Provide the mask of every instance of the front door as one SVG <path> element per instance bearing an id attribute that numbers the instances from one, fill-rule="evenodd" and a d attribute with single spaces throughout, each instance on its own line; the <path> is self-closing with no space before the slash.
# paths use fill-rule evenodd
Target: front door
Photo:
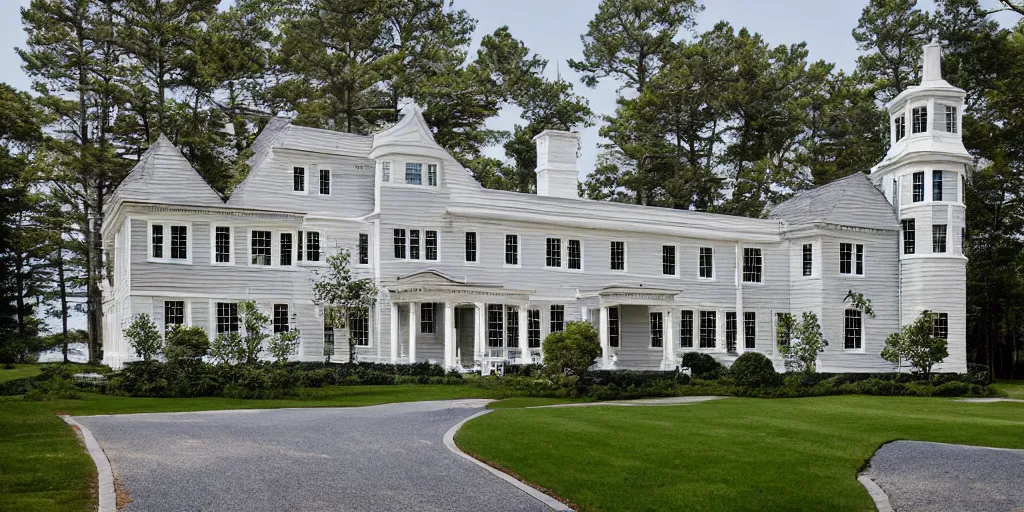
<path id="1" fill-rule="evenodd" d="M 459 306 L 455 308 L 455 318 L 456 338 L 458 361 L 465 367 L 472 367 L 474 363 L 475 312 L 475 308 L 471 306 Z"/>

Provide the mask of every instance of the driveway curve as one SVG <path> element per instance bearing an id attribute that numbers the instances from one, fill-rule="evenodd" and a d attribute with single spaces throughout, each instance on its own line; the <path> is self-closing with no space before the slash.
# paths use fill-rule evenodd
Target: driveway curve
<path id="1" fill-rule="evenodd" d="M 461 400 L 391 404 L 367 407 L 219 411 L 75 417 L 93 433 L 109 459 L 114 473 L 133 500 L 124 510 L 130 512 L 249 511 L 548 511 L 547 505 L 444 447 L 443 436 L 448 429 L 483 409 L 487 401 Z"/>

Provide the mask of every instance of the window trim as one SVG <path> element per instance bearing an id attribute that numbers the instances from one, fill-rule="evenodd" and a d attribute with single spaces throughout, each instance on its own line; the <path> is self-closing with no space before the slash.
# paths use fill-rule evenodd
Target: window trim
<path id="1" fill-rule="evenodd" d="M 695 349 L 694 344 L 696 339 L 695 332 L 695 325 L 696 323 L 693 309 L 680 309 L 678 317 L 679 319 L 679 332 L 678 343 L 676 343 L 676 348 L 687 349 Z M 683 345 L 684 321 L 684 313 L 689 313 L 689 345 Z"/>
<path id="2" fill-rule="evenodd" d="M 279 260 L 275 266 L 274 255 L 274 242 L 276 238 L 279 244 L 279 237 L 275 237 L 275 230 L 256 227 L 249 228 L 248 244 L 248 253 L 247 262 L 249 267 L 268 267 L 279 266 Z M 257 264 L 253 262 L 253 241 L 255 232 L 265 232 L 269 234 L 268 244 L 269 244 L 268 264 Z"/>
<path id="3" fill-rule="evenodd" d="M 210 256 L 210 264 L 214 266 L 234 266 L 236 263 L 235 251 L 234 251 L 236 239 L 234 227 L 230 225 L 218 224 L 212 223 L 210 227 L 210 245 L 211 249 Z M 229 249 L 227 262 L 217 262 L 217 228 L 228 228 L 228 241 Z"/>
<path id="4" fill-rule="evenodd" d="M 584 245 L 582 238 L 568 238 L 564 240 L 564 251 L 565 270 L 572 272 L 583 272 L 585 268 Z M 570 256 L 570 242 L 577 242 L 579 247 L 579 268 L 572 268 L 569 264 Z"/>
<path id="5" fill-rule="evenodd" d="M 744 285 L 752 284 L 755 285 L 763 285 L 765 280 L 764 250 L 759 246 L 743 246 L 742 267 L 740 268 L 741 280 Z M 754 281 L 748 281 L 746 278 L 746 273 L 744 268 L 746 265 L 747 251 L 757 251 L 756 259 L 760 260 L 760 265 L 757 266 L 757 273 L 758 280 Z"/>
<path id="6" fill-rule="evenodd" d="M 717 276 L 715 252 L 714 246 L 698 246 L 698 264 L 697 279 L 705 281 L 717 281 Z M 710 249 L 710 265 L 711 277 L 705 277 L 701 276 L 701 270 L 702 266 L 701 261 L 701 254 L 704 249 Z"/>
<path id="7" fill-rule="evenodd" d="M 373 326 L 373 322 L 371 321 L 373 305 L 365 311 L 364 319 L 366 328 L 366 344 L 361 344 L 357 341 L 354 345 L 358 348 L 366 348 L 374 346 Z M 352 327 L 354 324 L 353 320 L 358 313 L 354 311 L 349 316 L 346 328 L 346 334 L 350 339 L 353 335 Z"/>
<path id="8" fill-rule="evenodd" d="M 621 309 L 617 306 L 608 306 L 608 344 L 609 348 L 619 348 L 621 345 Z"/>
<path id="9" fill-rule="evenodd" d="M 947 254 L 949 247 L 949 235 L 948 224 L 932 224 L 932 254 Z M 942 226 L 943 235 L 941 239 L 941 246 L 942 250 L 938 252 L 937 247 L 939 240 L 936 236 L 936 228 Z"/>
<path id="10" fill-rule="evenodd" d="M 565 239 L 558 235 L 544 235 L 544 246 L 545 250 L 544 257 L 544 264 L 543 268 L 559 270 L 567 268 L 568 261 L 567 254 L 567 244 Z M 552 240 L 557 241 L 557 251 L 558 265 L 549 265 L 548 261 L 551 256 L 549 256 L 549 251 L 552 247 L 550 243 Z"/>
<path id="11" fill-rule="evenodd" d="M 949 316 L 948 312 L 941 312 L 931 311 L 932 319 L 932 337 L 942 338 L 948 341 L 949 337 Z M 938 334 L 940 319 L 942 323 L 945 331 L 945 336 L 939 336 Z"/>
<path id="12" fill-rule="evenodd" d="M 629 269 L 628 264 L 628 244 L 626 240 L 609 240 L 609 266 L 608 268 L 609 272 L 624 273 L 628 273 Z M 616 243 L 622 243 L 622 268 L 618 269 L 612 268 L 613 259 L 612 258 L 612 254 L 613 248 Z"/>
<path id="13" fill-rule="evenodd" d="M 169 298 L 161 301 L 164 310 L 161 325 L 157 326 L 161 333 L 166 335 L 167 327 L 167 304 L 174 302 L 181 302 L 183 307 L 182 314 L 183 321 L 181 325 L 187 327 L 192 327 L 191 303 L 191 299 L 179 298 Z"/>
<path id="14" fill-rule="evenodd" d="M 899 142 L 901 140 L 906 137 L 906 115 L 905 112 L 893 117 L 893 143 Z"/>
<path id="15" fill-rule="evenodd" d="M 479 232 L 475 231 L 465 231 L 463 234 L 463 251 L 464 265 L 473 266 L 478 266 L 480 262 L 479 242 L 480 238 Z M 472 260 L 468 259 L 470 252 L 470 235 L 472 235 L 472 252 L 473 258 Z"/>
<path id="16" fill-rule="evenodd" d="M 912 255 L 916 254 L 916 218 L 907 218 L 905 219 L 901 219 L 901 226 L 900 230 L 901 236 L 901 245 L 900 252 L 901 256 Z M 911 229 L 907 229 L 909 225 Z"/>
<path id="17" fill-rule="evenodd" d="M 441 262 L 441 232 L 437 229 L 422 229 L 422 246 L 421 261 L 434 262 Z M 429 234 L 433 233 L 434 245 L 434 258 L 429 258 L 428 246 Z"/>
<path id="18" fill-rule="evenodd" d="M 866 351 L 865 344 L 865 328 L 864 315 L 859 309 L 847 308 L 844 311 L 844 319 L 843 338 L 844 342 L 843 347 L 843 352 L 854 353 L 863 353 Z M 858 330 L 858 339 L 860 346 L 856 347 L 848 348 L 846 343 L 848 336 L 848 330 L 847 321 L 849 320 L 851 312 L 855 313 L 859 321 Z"/>
<path id="19" fill-rule="evenodd" d="M 394 161 L 390 160 L 379 160 L 380 176 L 380 182 L 385 183 L 392 184 L 393 178 Z"/>
<path id="20" fill-rule="evenodd" d="M 931 170 L 932 180 L 931 179 L 932 190 L 932 195 L 931 200 L 934 202 L 943 202 L 944 172 L 941 170 Z M 939 194 L 936 196 L 936 191 Z"/>
<path id="21" fill-rule="evenodd" d="M 502 264 L 503 268 L 522 268 L 523 244 L 523 238 L 520 234 L 512 232 L 504 232 L 501 240 L 502 242 L 501 248 L 502 254 Z M 515 236 L 515 263 L 508 263 L 508 236 Z"/>
<path id="22" fill-rule="evenodd" d="M 697 332 L 696 348 L 700 350 L 711 351 L 719 351 L 718 341 L 718 337 L 721 333 L 718 324 L 722 319 L 723 315 L 717 315 L 718 311 L 713 309 L 703 309 L 698 311 L 696 324 L 695 328 Z M 707 345 L 704 340 L 704 331 L 706 330 L 703 325 L 704 317 L 710 315 L 712 320 L 711 325 L 708 329 L 712 335 Z"/>
<path id="23" fill-rule="evenodd" d="M 809 242 L 801 244 L 801 257 L 800 261 L 801 267 L 801 277 L 806 278 L 811 278 L 815 277 L 815 273 L 816 265 L 814 265 L 814 242 Z M 809 270 L 806 266 L 809 265 Z"/>
<path id="24" fill-rule="evenodd" d="M 234 299 L 228 299 L 215 297 L 210 299 L 209 305 L 210 309 L 210 324 L 209 335 L 211 339 L 216 338 L 220 333 L 218 330 L 218 304 L 235 304 L 235 320 L 238 325 L 238 330 L 233 332 L 243 333 L 243 327 L 238 310 L 238 305 L 239 301 Z M 225 331 L 229 332 L 233 331 Z"/>
<path id="25" fill-rule="evenodd" d="M 368 267 L 372 266 L 370 257 L 372 246 L 369 233 L 367 232 L 361 232 L 357 234 L 356 255 L 356 262 L 353 264 L 358 267 Z M 363 250 L 364 246 L 363 241 L 365 237 L 365 249 L 366 263 L 361 262 L 364 255 Z"/>
<path id="26" fill-rule="evenodd" d="M 565 304 L 551 304 L 548 308 L 548 312 L 549 334 L 555 332 L 564 332 L 566 326 L 565 313 Z M 560 310 L 562 317 L 560 321 L 561 325 L 561 329 L 557 330 L 553 329 L 554 325 L 553 324 L 554 322 L 552 313 L 554 312 L 555 308 L 560 308 Z"/>
<path id="27" fill-rule="evenodd" d="M 659 310 L 649 311 L 648 319 L 649 333 L 649 338 L 648 349 L 653 350 L 662 351 L 666 342 L 665 335 L 665 312 Z M 656 338 L 660 343 L 655 345 Z M 656 335 L 655 326 L 657 330 L 658 337 L 654 336 Z"/>
<path id="28" fill-rule="evenodd" d="M 954 105 L 942 104 L 944 116 L 944 132 L 952 134 L 959 134 L 959 107 Z"/>
<path id="29" fill-rule="evenodd" d="M 292 182 L 292 188 L 288 191 L 293 195 L 299 195 L 308 196 L 309 186 L 309 172 L 310 168 L 315 167 L 307 164 L 301 165 L 293 165 L 290 174 Z M 295 175 L 297 169 L 302 169 L 303 178 L 302 185 L 302 190 L 295 190 Z"/>
<path id="30" fill-rule="evenodd" d="M 333 173 L 331 169 L 318 168 L 318 195 L 323 196 L 331 196 L 333 191 Z M 324 175 L 325 171 L 327 178 L 327 191 L 325 194 L 323 190 L 324 180 Z"/>
<path id="31" fill-rule="evenodd" d="M 747 310 L 743 311 L 742 328 L 742 334 L 744 350 L 756 350 L 757 346 L 757 316 L 756 311 Z M 748 336 L 748 321 L 752 326 L 753 333 Z M 753 318 L 747 319 L 748 315 L 752 315 Z"/>
<path id="32" fill-rule="evenodd" d="M 925 202 L 927 198 L 926 194 L 925 179 L 925 171 L 916 171 L 911 173 L 911 203 L 918 203 Z M 920 185 L 920 199 L 918 199 L 918 188 Z M 920 184 L 916 181 L 919 176 L 920 178 Z"/>
<path id="33" fill-rule="evenodd" d="M 147 220 L 147 240 L 146 244 L 147 250 L 147 261 L 155 263 L 164 263 L 184 265 L 191 265 L 193 262 L 193 251 L 196 234 L 192 222 L 188 221 L 183 222 L 166 220 Z M 182 226 L 186 227 L 186 258 L 182 259 L 178 258 L 171 258 L 171 226 Z M 153 256 L 153 228 L 156 224 L 162 226 L 162 252 L 163 256 L 159 257 Z"/>
<path id="34" fill-rule="evenodd" d="M 930 112 L 927 104 L 919 104 L 921 105 L 911 107 L 911 134 L 928 133 L 929 129 L 929 122 Z M 917 130 L 918 125 L 917 123 L 919 118 L 923 118 L 921 124 L 922 130 Z M 920 116 L 917 114 L 920 110 Z"/>
<path id="35" fill-rule="evenodd" d="M 419 302 L 418 324 L 419 322 L 418 334 L 424 334 L 437 335 L 437 303 L 431 302 Z M 428 321 L 426 313 L 430 312 L 430 318 Z"/>
<path id="36" fill-rule="evenodd" d="M 681 275 L 679 262 L 680 248 L 674 244 L 662 244 L 662 252 L 661 250 L 662 258 L 662 271 L 661 275 L 664 276 L 679 278 Z M 671 262 L 673 273 L 665 273 L 665 264 L 666 248 L 672 248 L 672 262 Z"/>
<path id="37" fill-rule="evenodd" d="M 325 231 L 320 229 L 307 229 L 302 229 L 303 235 L 303 239 L 301 247 L 303 252 L 303 257 L 297 261 L 297 266 L 326 266 L 326 259 L 327 255 L 325 243 L 326 242 Z M 310 233 L 318 233 L 319 250 L 318 251 L 319 257 L 317 261 L 310 261 L 308 258 L 308 242 Z"/>
<path id="38" fill-rule="evenodd" d="M 289 332 L 294 330 L 293 326 L 292 317 L 293 310 L 292 309 L 290 303 L 284 302 L 273 302 L 271 306 L 270 316 L 271 320 L 271 333 L 276 334 L 282 332 Z M 277 320 L 278 306 L 283 306 L 285 311 L 286 329 L 282 331 L 277 330 L 278 324 Z"/>

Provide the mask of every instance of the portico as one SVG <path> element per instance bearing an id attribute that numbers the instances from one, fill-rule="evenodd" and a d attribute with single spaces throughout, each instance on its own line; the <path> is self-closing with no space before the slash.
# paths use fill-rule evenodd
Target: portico
<path id="1" fill-rule="evenodd" d="M 580 294 L 581 298 L 596 297 L 599 309 L 598 328 L 602 352 L 601 367 L 605 369 L 616 368 L 621 355 L 643 360 L 652 360 L 660 355 L 660 368 L 664 370 L 674 369 L 677 365 L 673 308 L 676 295 L 681 292 L 675 290 L 630 286 L 614 285 L 597 290 Z M 638 319 L 637 313 L 646 310 L 646 321 Z"/>
<path id="2" fill-rule="evenodd" d="M 527 311 L 532 291 L 506 289 L 500 286 L 480 283 L 471 283 L 431 270 L 400 277 L 392 284 L 386 287 L 391 303 L 390 356 L 391 362 L 434 362 L 448 368 L 483 368 L 490 364 L 507 361 L 527 363 L 540 356 L 528 348 L 527 333 Z"/>

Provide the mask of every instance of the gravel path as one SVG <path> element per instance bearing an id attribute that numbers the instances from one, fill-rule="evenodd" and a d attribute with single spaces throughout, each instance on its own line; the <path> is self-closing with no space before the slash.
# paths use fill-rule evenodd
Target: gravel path
<path id="1" fill-rule="evenodd" d="M 75 417 L 90 429 L 103 448 L 117 476 L 134 500 L 125 510 L 129 512 L 196 511 L 433 511 L 540 511 L 551 510 L 529 495 L 446 449 L 441 439 L 450 427 L 481 410 L 487 401 L 468 400 L 396 404 L 354 408 L 257 410 Z"/>
<path id="2" fill-rule="evenodd" d="M 909 441 L 897 441 L 883 445 L 871 459 L 867 475 L 884 490 L 896 512 L 966 512 L 1013 511 L 1024 510 L 1024 450 L 1009 450 Z"/>

